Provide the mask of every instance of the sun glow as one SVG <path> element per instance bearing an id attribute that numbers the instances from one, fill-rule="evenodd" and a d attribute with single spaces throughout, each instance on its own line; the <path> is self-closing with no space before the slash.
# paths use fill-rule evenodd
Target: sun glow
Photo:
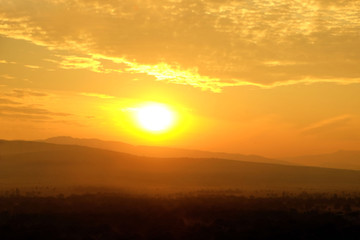
<path id="1" fill-rule="evenodd" d="M 166 105 L 153 103 L 141 107 L 137 109 L 137 115 L 136 115 L 139 125 L 144 129 L 151 132 L 162 132 L 167 130 L 171 128 L 174 123 L 175 118 L 174 113 L 173 111 L 169 109 Z"/>

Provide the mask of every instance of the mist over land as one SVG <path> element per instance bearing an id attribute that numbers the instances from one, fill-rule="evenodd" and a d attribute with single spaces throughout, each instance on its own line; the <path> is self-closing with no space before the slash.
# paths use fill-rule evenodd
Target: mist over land
<path id="1" fill-rule="evenodd" d="M 222 152 L 213 152 L 196 150 L 190 149 L 186 149 L 156 146 L 133 145 L 122 142 L 112 141 L 105 141 L 97 139 L 93 139 L 75 138 L 67 136 L 62 136 L 58 137 L 55 137 L 42 140 L 44 142 L 58 144 L 73 145 L 77 145 L 90 147 L 110 150 L 114 151 L 127 153 L 135 155 L 153 157 L 172 157 L 174 158 L 179 157 L 202 158 L 220 158 L 225 159 L 245 161 L 254 162 L 271 163 L 284 164 L 289 164 L 288 162 L 280 160 L 267 158 L 260 156 L 255 155 L 233 154 Z"/>
<path id="2" fill-rule="evenodd" d="M 180 157 L 203 158 L 218 158 L 253 162 L 270 163 L 285 165 L 294 165 L 313 166 L 329 168 L 360 170 L 360 151 L 348 151 L 342 150 L 331 153 L 327 153 L 315 155 L 307 155 L 277 159 L 273 158 L 268 158 L 257 155 L 234 154 L 221 152 L 214 152 L 194 150 L 176 148 L 153 146 L 136 146 L 122 142 L 110 141 L 105 141 L 97 139 L 93 139 L 75 138 L 67 136 L 60 136 L 42 140 L 44 142 L 69 145 L 78 145 L 103 149 L 143 156 L 160 157 Z"/>
<path id="3" fill-rule="evenodd" d="M 160 189 L 166 192 L 183 191 L 207 189 L 250 189 L 254 190 L 265 189 L 299 191 L 299 189 L 325 191 L 358 191 L 360 187 L 360 171 L 354 170 L 292 165 L 285 163 L 280 164 L 275 160 L 254 156 L 249 156 L 237 154 L 215 153 L 171 148 L 139 146 L 134 146 L 123 143 L 102 141 L 98 140 L 66 138 L 62 137 L 39 141 L 11 141 L 1 140 L 0 145 L 0 179 L 2 186 L 7 188 L 41 186 L 72 187 L 76 186 L 91 187 L 104 187 L 130 189 Z M 50 142 L 60 142 L 63 144 L 55 144 Z"/>

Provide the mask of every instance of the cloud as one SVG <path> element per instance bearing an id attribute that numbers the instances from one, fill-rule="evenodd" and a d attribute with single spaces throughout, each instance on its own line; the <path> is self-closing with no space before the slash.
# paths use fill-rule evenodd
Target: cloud
<path id="1" fill-rule="evenodd" d="M 48 94 L 43 92 L 33 91 L 35 90 L 19 89 L 14 89 L 10 92 L 6 93 L 1 93 L 6 96 L 19 98 L 32 97 L 45 97 L 50 95 Z"/>
<path id="2" fill-rule="evenodd" d="M 22 120 L 20 121 L 27 120 L 38 121 L 51 120 L 52 118 L 48 116 L 40 115 L 21 114 L 17 113 L 5 113 L 0 111 L 0 116 L 3 118 L 5 118 L 13 120 Z"/>
<path id="3" fill-rule="evenodd" d="M 56 112 L 40 107 L 43 105 L 35 104 L 29 105 L 29 98 L 34 98 L 43 101 L 45 97 L 51 96 L 47 93 L 32 90 L 24 89 L 12 89 L 5 92 L 0 92 L 1 96 L 7 96 L 0 98 L 0 116 L 13 119 L 21 119 L 22 117 L 25 119 L 39 120 L 43 120 L 55 118 L 55 119 L 60 118 L 73 116 L 71 114 L 60 112 Z"/>
<path id="4" fill-rule="evenodd" d="M 99 72 L 99 67 L 100 69 L 101 64 L 100 62 L 88 57 L 68 56 L 59 56 L 63 58 L 60 62 L 60 67 L 64 69 L 89 69 L 96 72 Z"/>
<path id="5" fill-rule="evenodd" d="M 38 121 L 36 122 L 43 121 L 48 121 L 46 122 L 53 121 L 64 121 L 59 119 L 67 118 L 72 116 L 72 114 L 65 113 L 59 112 L 55 112 L 42 108 L 32 106 L 24 105 L 18 106 L 17 103 L 6 103 L 9 105 L 4 105 L 0 104 L 0 117 L 6 119 L 24 121 L 22 120 Z M 1 104 L 1 99 L 0 102 Z"/>
<path id="6" fill-rule="evenodd" d="M 118 1 L 114 0 L 101 1 L 97 0 L 26 0 L 4 1 L 0 8 L 0 34 L 11 38 L 27 40 L 53 50 L 66 50 L 61 56 L 60 67 L 67 69 L 87 69 L 92 71 L 106 73 L 120 71 L 149 74 L 159 81 L 188 85 L 210 91 L 219 92 L 225 87 L 250 85 L 266 88 L 297 84 L 324 82 L 340 84 L 358 83 L 360 76 L 360 52 L 353 49 L 358 49 L 360 25 L 360 2 L 353 0 L 341 0 L 327 1 L 323 0 L 293 1 L 278 0 L 220 1 L 151 0 L 147 1 L 129 0 Z M 105 60 L 118 64 L 118 68 L 104 64 Z"/>
<path id="7" fill-rule="evenodd" d="M 40 69 L 41 67 L 40 66 L 32 65 L 23 65 L 26 67 L 32 69 Z"/>
<path id="8" fill-rule="evenodd" d="M 71 114 L 65 113 L 53 112 L 46 109 L 36 107 L 28 106 L 4 106 L 0 106 L 0 112 L 3 113 L 14 113 L 21 114 L 34 115 L 53 116 L 71 116 Z"/>
<path id="9" fill-rule="evenodd" d="M 24 120 L 28 121 L 52 123 L 77 124 L 76 121 L 77 115 L 72 112 L 70 113 L 66 110 L 54 110 L 54 107 L 58 108 L 57 102 L 63 100 L 67 101 L 66 99 L 69 95 L 60 95 L 53 93 L 47 93 L 34 90 L 24 89 L 12 89 L 6 88 L 5 91 L 0 91 L 0 117 L 1 119 L 21 121 Z"/>
<path id="10" fill-rule="evenodd" d="M 80 93 L 80 95 L 91 97 L 95 97 L 103 99 L 112 99 L 116 97 L 112 96 L 103 94 L 93 93 L 88 93 L 82 92 L 84 93 Z"/>
<path id="11" fill-rule="evenodd" d="M 8 80 L 15 79 L 15 77 L 7 74 L 4 74 L 0 75 L 1 78 L 8 79 Z"/>
<path id="12" fill-rule="evenodd" d="M 9 61 L 0 59 L 0 64 L 15 64 L 17 63 L 13 61 Z"/>
<path id="13" fill-rule="evenodd" d="M 101 56 L 96 54 L 88 54 L 83 56 L 69 55 L 58 55 L 56 56 L 62 60 L 46 59 L 46 61 L 51 62 L 58 64 L 60 68 L 65 69 L 86 69 L 95 72 L 99 73 L 103 73 L 122 72 L 121 67 L 121 63 L 124 63 L 123 59 L 109 58 L 105 56 Z M 109 62 L 112 63 L 113 64 L 109 64 Z"/>
<path id="14" fill-rule="evenodd" d="M 343 127 L 346 123 L 350 121 L 352 117 L 351 115 L 342 115 L 335 117 L 326 119 L 318 122 L 316 122 L 302 129 L 302 132 L 308 134 L 312 134 L 326 131 L 335 129 L 336 128 Z"/>
<path id="15" fill-rule="evenodd" d="M 221 83 L 220 79 L 216 78 L 212 78 L 205 76 L 201 76 L 198 72 L 197 68 L 185 70 L 180 69 L 180 67 L 176 66 L 171 66 L 165 63 L 161 63 L 156 65 L 142 65 L 138 64 L 130 63 L 130 67 L 126 70 L 138 73 L 145 73 L 149 75 L 154 76 L 157 80 L 161 81 L 165 80 L 172 83 L 188 85 L 201 88 L 204 90 L 210 90 L 214 92 L 220 92 L 222 83 Z"/>
<path id="16" fill-rule="evenodd" d="M 8 99 L 4 98 L 0 98 L 0 104 L 21 104 L 21 103 Z"/>

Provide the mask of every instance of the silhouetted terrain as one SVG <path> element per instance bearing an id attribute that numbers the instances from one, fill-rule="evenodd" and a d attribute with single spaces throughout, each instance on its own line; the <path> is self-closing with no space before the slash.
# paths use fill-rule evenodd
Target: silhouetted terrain
<path id="1" fill-rule="evenodd" d="M 179 189 L 225 188 L 286 189 L 295 189 L 299 188 L 325 190 L 360 190 L 360 171 L 329 169 L 323 168 L 292 166 L 209 158 L 157 158 L 143 157 L 111 151 L 80 146 L 61 145 L 37 142 L 17 141 L 0 141 L 0 181 L 3 187 L 60 186 L 100 186 L 130 188 L 158 188 L 166 190 Z"/>
<path id="2" fill-rule="evenodd" d="M 137 155 L 141 156 L 154 157 L 179 158 L 183 157 L 190 158 L 218 158 L 234 160 L 253 162 L 271 163 L 280 164 L 291 164 L 287 162 L 282 160 L 271 159 L 259 156 L 253 155 L 249 155 L 235 154 L 216 152 L 211 152 L 195 150 L 183 149 L 166 147 L 152 146 L 135 146 L 128 144 L 120 142 L 108 141 L 104 141 L 96 139 L 82 139 L 63 136 L 64 137 L 58 137 L 50 138 L 43 141 L 49 143 L 72 145 L 78 145 L 109 150 Z"/>
<path id="3" fill-rule="evenodd" d="M 338 151 L 338 152 L 327 154 L 301 156 L 290 158 L 286 158 L 285 160 L 290 162 L 294 164 L 306 165 L 311 166 L 316 166 L 333 168 L 348 169 L 360 170 L 360 151 Z"/>
<path id="4" fill-rule="evenodd" d="M 248 155 L 212 152 L 174 148 L 149 146 L 134 146 L 126 143 L 110 141 L 104 141 L 96 139 L 82 139 L 63 136 L 64 137 L 55 137 L 44 140 L 43 142 L 59 144 L 74 145 L 84 146 L 109 150 L 137 155 L 141 156 L 156 157 L 179 158 L 183 157 L 196 158 L 217 158 L 242 161 L 253 162 L 270 163 L 286 165 L 293 165 L 312 166 L 330 168 L 350 169 L 355 170 L 360 170 L 360 151 L 340 151 L 329 154 L 302 156 L 281 159 L 272 159 L 254 155 Z"/>
<path id="5" fill-rule="evenodd" d="M 283 194 L 279 196 L 271 195 L 265 197 L 239 196 L 214 192 L 209 194 L 191 194 L 163 197 L 116 194 L 93 194 L 50 197 L 29 196 L 25 197 L 17 193 L 10 193 L 0 198 L 0 231 L 1 239 L 12 240 L 35 239 L 39 240 L 46 239 L 58 240 L 87 239 L 107 240 L 118 239 L 264 239 L 290 240 L 337 239 L 356 240 L 360 235 L 360 197 L 356 195 L 338 195 L 322 194 L 312 195 L 305 193 L 298 195 L 291 195 Z"/>

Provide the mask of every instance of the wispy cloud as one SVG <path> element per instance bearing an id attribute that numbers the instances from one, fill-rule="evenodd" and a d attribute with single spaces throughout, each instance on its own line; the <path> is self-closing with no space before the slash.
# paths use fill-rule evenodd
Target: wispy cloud
<path id="1" fill-rule="evenodd" d="M 303 133 L 312 134 L 329 130 L 329 129 L 333 130 L 332 129 L 344 126 L 347 122 L 351 120 L 352 116 L 350 115 L 342 115 L 338 116 L 322 120 L 318 122 L 316 122 L 302 129 L 302 131 Z"/>
<path id="2" fill-rule="evenodd" d="M 0 98 L 0 104 L 22 104 L 20 103 L 6 98 Z"/>
<path id="3" fill-rule="evenodd" d="M 93 59 L 88 57 L 68 56 L 59 56 L 63 58 L 64 59 L 60 61 L 60 67 L 66 69 L 89 69 L 93 71 L 98 72 L 100 68 L 101 64 L 99 61 Z"/>
<path id="4" fill-rule="evenodd" d="M 13 61 L 9 61 L 0 59 L 0 64 L 15 64 L 17 63 Z"/>
<path id="5" fill-rule="evenodd" d="M 22 120 L 40 121 L 49 120 L 53 119 L 49 116 L 43 115 L 33 115 L 29 114 L 13 113 L 4 112 L 0 111 L 0 116 L 3 118 L 14 120 L 19 120 L 24 121 Z"/>
<path id="6" fill-rule="evenodd" d="M 7 74 L 3 74 L 1 75 L 0 76 L 1 78 L 8 79 L 8 80 L 15 79 L 15 77 L 11 75 Z"/>
<path id="7" fill-rule="evenodd" d="M 13 89 L 13 90 L 9 92 L 3 93 L 2 94 L 6 96 L 19 98 L 32 97 L 44 97 L 49 96 L 49 94 L 44 92 L 40 92 L 32 90 L 24 89 Z"/>
<path id="8" fill-rule="evenodd" d="M 212 78 L 207 76 L 203 76 L 198 73 L 198 69 L 196 68 L 186 70 L 182 70 L 179 66 L 171 66 L 165 63 L 162 63 L 154 65 L 144 65 L 133 63 L 129 63 L 130 67 L 126 70 L 138 73 L 145 73 L 149 75 L 154 76 L 157 80 L 162 81 L 166 81 L 172 83 L 188 85 L 195 87 L 198 87 L 204 90 L 210 90 L 214 92 L 220 92 L 222 83 L 220 79 L 216 78 Z"/>
<path id="9" fill-rule="evenodd" d="M 225 87 L 250 85 L 265 88 L 322 82 L 341 84 L 358 83 L 360 75 L 360 53 L 353 50 L 358 48 L 360 25 L 360 2 L 353 0 L 332 1 L 318 0 L 300 1 L 271 0 L 229 1 L 210 1 L 200 0 L 189 3 L 183 0 L 136 1 L 132 0 L 117 1 L 81 0 L 60 1 L 56 0 L 30 0 L 26 1 L 5 1 L 0 8 L 0 34 L 11 38 L 27 40 L 53 50 L 65 50 L 73 54 L 63 54 L 59 63 L 60 67 L 66 69 L 84 69 L 104 73 L 116 72 L 145 73 L 153 76 L 156 80 L 188 85 L 206 90 L 218 92 Z M 103 60 L 109 60 L 119 64 L 119 67 L 107 67 Z"/>
<path id="10" fill-rule="evenodd" d="M 95 97 L 103 99 L 112 99 L 116 97 L 104 94 L 94 93 L 90 93 L 82 92 L 84 93 L 80 93 L 80 95 L 85 96 L 91 97 Z"/>
<path id="11" fill-rule="evenodd" d="M 41 67 L 40 66 L 32 65 L 23 65 L 26 67 L 32 69 L 40 69 Z"/>
<path id="12" fill-rule="evenodd" d="M 54 116 L 70 116 L 72 115 L 67 113 L 53 112 L 46 109 L 36 107 L 28 106 L 0 106 L 0 112 L 5 113 L 13 113 L 24 114 L 35 115 Z"/>
<path id="13" fill-rule="evenodd" d="M 105 57 L 106 56 L 98 57 L 101 55 L 93 54 L 87 54 L 86 56 L 66 55 L 58 55 L 56 56 L 62 60 L 59 61 L 47 59 L 46 61 L 53 62 L 58 64 L 60 68 L 67 69 L 86 69 L 94 72 L 101 73 L 123 72 L 121 69 L 122 65 L 119 65 L 119 63 L 124 63 L 121 59 L 115 60 L 115 58 L 112 58 L 111 62 L 115 63 L 117 65 L 110 67 L 106 65 L 108 64 L 104 63 L 104 61 L 108 61 L 109 58 Z"/>
<path id="14" fill-rule="evenodd" d="M 64 122 L 62 123 L 70 122 L 76 125 L 76 121 L 77 115 L 70 111 L 65 110 L 57 105 L 57 101 L 58 101 L 64 97 L 63 95 L 58 95 L 54 93 L 49 93 L 41 91 L 26 89 L 16 89 L 6 88 L 0 92 L 0 118 L 6 120 L 15 120 L 21 121 L 23 120 L 35 122 L 57 123 Z"/>

